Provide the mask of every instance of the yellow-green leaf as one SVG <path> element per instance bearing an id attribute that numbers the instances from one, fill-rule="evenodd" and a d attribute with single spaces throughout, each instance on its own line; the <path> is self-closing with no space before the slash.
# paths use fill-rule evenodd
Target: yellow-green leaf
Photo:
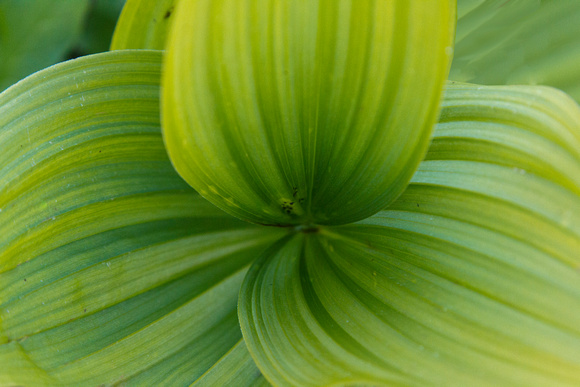
<path id="1" fill-rule="evenodd" d="M 166 39 L 173 17 L 174 8 L 180 0 L 127 0 L 116 26 L 111 45 L 111 50 L 128 49 L 164 49 Z"/>
<path id="2" fill-rule="evenodd" d="M 226 380 L 235 376 L 241 386 L 263 381 L 243 344 L 236 311 L 239 288 L 248 266 L 263 249 L 281 236 L 278 230 L 265 230 L 229 216 L 199 196 L 174 172 L 163 147 L 159 118 L 159 90 L 161 51 L 113 51 L 63 63 L 34 74 L 0 94 L 0 243 L 0 384 L 5 385 L 182 385 L 209 378 L 208 372 Z"/>
<path id="3" fill-rule="evenodd" d="M 250 352 L 266 377 L 277 385 L 380 384 L 426 386 L 454 385 L 485 386 L 575 386 L 580 384 L 580 164 L 580 109 L 569 97 L 554 89 L 526 87 L 483 87 L 471 85 L 449 85 L 433 144 L 406 191 L 390 207 L 367 219 L 352 225 L 323 228 L 279 241 L 254 263 L 243 285 L 239 305 L 242 330 Z"/>
<path id="4" fill-rule="evenodd" d="M 210 201 L 231 214 L 252 222 L 272 225 L 321 224 L 340 224 L 362 219 L 378 211 L 402 192 L 425 153 L 438 110 L 442 84 L 446 76 L 452 47 L 455 11 L 451 1 L 392 1 L 316 0 L 312 1 L 266 0 L 193 1 L 183 0 L 178 5 L 169 41 L 162 98 L 164 139 L 174 166 L 184 179 Z"/>

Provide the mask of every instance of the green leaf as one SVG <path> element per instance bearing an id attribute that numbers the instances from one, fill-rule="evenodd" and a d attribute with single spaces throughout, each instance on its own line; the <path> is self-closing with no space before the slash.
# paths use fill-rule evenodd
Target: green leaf
<path id="1" fill-rule="evenodd" d="M 111 45 L 111 50 L 128 49 L 164 49 L 166 39 L 173 17 L 174 8 L 180 0 L 127 0 L 116 26 Z"/>
<path id="2" fill-rule="evenodd" d="M 80 54 L 85 55 L 108 51 L 111 43 L 116 24 L 126 0 L 98 0 L 92 2 L 87 15 L 83 32 L 79 42 L 76 47 Z"/>
<path id="3" fill-rule="evenodd" d="M 577 103 L 560 91 L 546 87 L 514 86 L 479 86 L 450 82 L 447 87 L 439 120 L 426 160 L 465 160 L 490 163 L 509 167 L 521 174 L 530 173 L 561 186 L 580 196 L 580 115 Z"/>
<path id="4" fill-rule="evenodd" d="M 0 197 L 0 385 L 106 385 L 124 383 L 131 385 L 181 385 L 203 379 L 236 377 L 240 385 L 264 381 L 243 344 L 236 313 L 238 292 L 248 266 L 266 246 L 280 237 L 280 230 L 258 228 L 225 214 L 199 196 L 173 170 L 162 144 L 159 116 L 160 51 L 113 51 L 67 62 L 36 73 L 0 94 Z"/>
<path id="5" fill-rule="evenodd" d="M 220 2 L 183 0 L 179 4 L 169 40 L 162 101 L 164 139 L 173 163 L 180 175 L 206 198 L 224 210 L 242 219 L 269 225 L 340 224 L 362 219 L 380 210 L 402 192 L 425 153 L 438 109 L 442 83 L 446 76 L 453 33 L 455 10 L 450 1 L 354 1 L 350 0 L 276 1 L 233 0 Z"/>
<path id="6" fill-rule="evenodd" d="M 21 0 L 17 1 L 0 1 L 0 59 L 0 91 L 1 91 L 28 75 L 34 72 L 63 60 L 66 53 L 71 48 L 81 34 L 83 20 L 89 5 L 89 0 Z"/>
<path id="7" fill-rule="evenodd" d="M 463 6 L 464 1 L 459 1 L 460 17 L 457 24 L 457 34 L 454 57 L 450 75 L 450 79 L 458 81 L 492 85 L 508 84 L 548 85 L 562 89 L 571 95 L 576 101 L 580 101 L 580 2 L 573 0 L 542 0 L 486 0 L 473 7 L 474 1 L 469 1 Z"/>
<path id="8" fill-rule="evenodd" d="M 350 226 L 330 227 L 281 240 L 252 265 L 242 287 L 239 304 L 241 328 L 250 352 L 266 377 L 276 385 L 386 384 L 391 385 L 580 385 L 580 173 L 580 109 L 569 97 L 553 89 L 526 87 L 482 87 L 471 85 L 450 85 L 446 92 L 440 122 L 436 128 L 434 142 L 406 191 L 390 207 L 367 219 Z"/>
<path id="9" fill-rule="evenodd" d="M 457 3 L 457 18 L 459 19 L 463 18 L 466 14 L 471 12 L 474 9 L 479 6 L 487 0 L 458 0 Z"/>
<path id="10" fill-rule="evenodd" d="M 245 385 L 257 387 L 262 386 L 271 386 L 257 369 L 253 360 L 248 351 L 243 338 L 217 363 L 196 381 L 193 386 L 206 386 L 210 387 L 217 386 L 234 386 Z"/>

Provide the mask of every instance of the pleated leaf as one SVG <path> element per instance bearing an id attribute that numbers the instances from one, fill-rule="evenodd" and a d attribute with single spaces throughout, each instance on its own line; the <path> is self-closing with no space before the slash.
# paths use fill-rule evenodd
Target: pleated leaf
<path id="1" fill-rule="evenodd" d="M 60 64 L 35 74 L 0 94 L 0 254 L 0 385 L 178 385 L 235 378 L 237 386 L 264 383 L 243 342 L 236 314 L 238 292 L 249 263 L 280 235 L 275 230 L 259 228 L 229 216 L 199 196 L 173 170 L 162 143 L 159 118 L 159 89 L 161 53 L 157 51 L 114 51 Z"/>
<path id="2" fill-rule="evenodd" d="M 369 385 L 570 386 L 580 385 L 580 109 L 569 97 L 554 89 L 525 87 L 479 87 L 471 85 L 449 85 L 444 101 L 442 113 L 430 151 L 405 192 L 388 208 L 361 222 L 341 227 L 327 227 L 281 240 L 252 265 L 240 294 L 240 320 L 246 343 L 263 374 L 276 385 Z"/>
<path id="3" fill-rule="evenodd" d="M 162 101 L 164 138 L 173 164 L 182 177 L 211 202 L 237 217 L 261 224 L 280 225 L 307 224 L 339 224 L 359 220 L 377 212 L 402 192 L 425 153 L 438 110 L 442 84 L 447 72 L 454 26 L 455 8 L 450 1 L 382 1 L 326 0 L 304 1 L 253 0 L 203 1 L 181 0 L 178 6 L 169 40 Z"/>
<path id="4" fill-rule="evenodd" d="M 508 1 L 502 0 L 466 1 L 460 0 L 455 52 L 450 75 L 450 79 L 458 81 L 492 85 L 507 84 L 547 85 L 556 87 L 565 91 L 580 102 L 580 2 L 573 0 L 516 0 Z"/>
<path id="5" fill-rule="evenodd" d="M 175 7 L 179 0 L 127 0 L 116 26 L 111 45 L 111 50 L 128 49 L 157 49 L 161 50 L 165 48 L 165 42 L 173 17 L 172 17 Z"/>
<path id="6" fill-rule="evenodd" d="M 89 7 L 89 0 L 22 0 L 12 1 L 2 0 L 0 5 L 0 92 L 34 72 L 63 60 L 68 50 L 72 48 L 81 34 L 83 21 Z"/>

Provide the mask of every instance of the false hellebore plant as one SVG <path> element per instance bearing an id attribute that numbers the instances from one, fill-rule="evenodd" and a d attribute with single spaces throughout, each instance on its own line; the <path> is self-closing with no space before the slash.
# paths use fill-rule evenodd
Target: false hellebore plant
<path id="1" fill-rule="evenodd" d="M 541 83 L 556 86 L 580 97 L 579 1 L 460 1 L 456 36 L 456 3 L 445 0 L 136 0 L 127 2 L 114 35 L 112 51 L 65 62 L 31 75 L 0 94 L 0 384 L 5 385 L 413 385 L 580 385 L 580 107 L 562 91 L 544 86 L 481 86 L 446 81 L 455 44 L 451 79 L 503 84 Z M 528 44 L 524 38 L 541 33 L 544 38 Z"/>

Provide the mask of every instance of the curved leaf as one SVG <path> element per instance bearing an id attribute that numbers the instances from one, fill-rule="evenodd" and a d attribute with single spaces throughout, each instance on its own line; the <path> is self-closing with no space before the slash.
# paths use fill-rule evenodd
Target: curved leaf
<path id="1" fill-rule="evenodd" d="M 580 2 L 573 0 L 544 1 L 536 0 L 487 0 L 479 2 L 477 8 L 470 4 L 460 5 L 461 16 L 457 24 L 457 34 L 454 57 L 450 75 L 451 80 L 491 85 L 510 84 L 548 85 L 562 89 L 580 102 Z"/>
<path id="2" fill-rule="evenodd" d="M 455 11 L 450 1 L 356 1 L 351 0 L 279 1 L 230 0 L 221 2 L 184 0 L 179 4 L 169 41 L 162 100 L 164 139 L 174 166 L 183 178 L 214 204 L 237 217 L 258 223 L 273 225 L 317 224 L 340 224 L 362 219 L 378 211 L 402 192 L 425 153 L 438 109 L 442 83 L 446 76 L 451 49 Z"/>
<path id="3" fill-rule="evenodd" d="M 232 386 L 245 385 L 257 387 L 270 385 L 256 367 L 254 362 L 247 349 L 245 342 L 241 339 L 226 355 L 195 382 L 192 386 L 206 386 L 210 387 L 217 386 Z"/>
<path id="4" fill-rule="evenodd" d="M 46 0 L 30 0 L 26 1 L 0 1 L 0 59 L 0 92 L 19 80 L 34 72 L 63 60 L 65 55 L 72 47 L 81 35 L 82 23 L 89 6 L 89 0 L 62 0 L 58 1 Z"/>
<path id="5" fill-rule="evenodd" d="M 281 234 L 275 230 L 266 230 L 240 221 L 218 210 L 187 186 L 172 169 L 162 143 L 159 119 L 159 83 L 162 53 L 155 51 L 116 51 L 73 60 L 36 73 L 0 95 L 0 233 L 0 385 L 90 385 L 124 383 L 136 385 L 190 384 L 213 368 L 223 378 L 239 375 L 240 385 L 262 379 L 243 346 L 236 313 L 238 290 L 250 262 Z M 234 352 L 239 362 L 228 361 Z"/>
<path id="6" fill-rule="evenodd" d="M 576 385 L 580 384 L 580 185 L 578 171 L 580 167 L 580 108 L 563 93 L 547 88 L 452 85 L 447 90 L 433 145 L 406 191 L 391 206 L 372 217 L 352 225 L 332 227 L 282 240 L 254 263 L 243 284 L 239 304 L 242 331 L 250 352 L 266 377 L 277 385 L 377 384 L 400 385 L 522 385 Z"/>
<path id="7" fill-rule="evenodd" d="M 111 45 L 111 50 L 130 49 L 164 49 L 166 39 L 173 17 L 174 8 L 180 0 L 128 0 L 125 5 L 116 26 Z"/>
<path id="8" fill-rule="evenodd" d="M 580 112 L 577 104 L 562 92 L 549 87 L 509 86 L 478 86 L 451 82 L 447 86 L 439 120 L 426 160 L 465 160 L 491 163 L 509 167 L 521 174 L 530 173 L 559 185 L 580 196 Z"/>

